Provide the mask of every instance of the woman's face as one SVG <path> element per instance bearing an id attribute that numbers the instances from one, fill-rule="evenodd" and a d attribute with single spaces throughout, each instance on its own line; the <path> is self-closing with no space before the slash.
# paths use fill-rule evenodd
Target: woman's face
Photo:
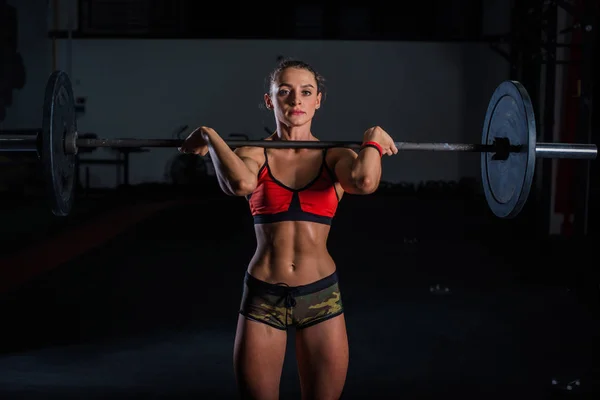
<path id="1" fill-rule="evenodd" d="M 288 126 L 301 126 L 311 121 L 316 111 L 320 107 L 321 97 L 321 93 L 317 93 L 317 83 L 313 73 L 305 69 L 297 68 L 287 68 L 280 73 L 276 82 L 272 83 L 271 87 L 270 94 L 265 94 L 265 101 L 267 108 L 274 110 L 275 116 L 278 120 Z"/>

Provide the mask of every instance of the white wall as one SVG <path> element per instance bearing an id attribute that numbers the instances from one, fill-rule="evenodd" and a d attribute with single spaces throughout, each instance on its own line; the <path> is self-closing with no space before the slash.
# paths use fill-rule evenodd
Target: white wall
<path id="1" fill-rule="evenodd" d="M 339 41 L 215 40 L 71 40 L 59 40 L 56 54 L 57 68 L 70 70 L 76 96 L 87 98 L 86 113 L 77 121 L 80 132 L 95 132 L 101 137 L 170 138 L 175 127 L 209 125 L 225 136 L 232 132 L 245 132 L 253 139 L 265 136 L 264 127 L 273 128 L 272 114 L 261 108 L 265 78 L 279 55 L 300 57 L 312 63 L 328 80 L 328 96 L 313 125 L 315 134 L 323 140 L 360 140 L 365 129 L 376 124 L 383 126 L 397 141 L 479 142 L 487 103 L 495 87 L 508 76 L 508 63 L 484 44 L 452 43 Z M 28 84 L 15 96 L 16 100 L 3 128 L 39 127 L 44 84 L 51 69 L 52 52 L 51 41 L 46 38 L 45 9 L 33 13 L 31 6 L 12 0 L 19 8 L 20 27 L 25 32 L 20 41 L 28 70 Z M 405 152 L 384 161 L 384 180 L 392 182 L 434 180 L 457 180 L 463 177 L 480 178 L 479 154 Z M 152 149 L 149 153 L 133 154 L 131 162 L 131 183 L 164 181 L 166 164 L 178 153 L 174 149 Z M 91 185 L 112 187 L 117 183 L 114 166 L 91 166 Z M 82 157 L 115 157 L 109 150 L 102 149 Z M 33 45 L 26 41 L 28 35 L 35 38 Z"/>

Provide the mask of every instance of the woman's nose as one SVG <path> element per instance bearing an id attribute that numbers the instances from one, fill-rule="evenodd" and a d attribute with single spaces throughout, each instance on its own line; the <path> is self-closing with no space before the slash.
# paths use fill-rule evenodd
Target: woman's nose
<path id="1" fill-rule="evenodd" d="M 301 104 L 301 100 L 300 97 L 293 95 L 289 97 L 291 98 L 290 99 L 292 104 L 295 105 Z"/>

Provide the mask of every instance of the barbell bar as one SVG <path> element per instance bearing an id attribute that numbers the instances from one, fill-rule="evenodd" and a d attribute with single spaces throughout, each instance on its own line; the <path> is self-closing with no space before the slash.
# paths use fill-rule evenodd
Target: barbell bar
<path id="1" fill-rule="evenodd" d="M 76 133 L 70 137 L 65 137 L 66 152 L 76 154 L 79 148 L 169 148 L 180 147 L 184 141 L 180 139 L 124 139 L 78 138 Z M 524 151 L 522 146 L 507 147 L 500 144 L 477 144 L 433 142 L 411 142 L 401 141 L 394 142 L 399 151 L 463 152 L 489 152 L 496 153 L 497 159 L 509 157 L 507 153 Z M 234 148 L 244 147 L 283 148 L 305 148 L 314 149 L 339 148 L 360 149 L 362 142 L 354 141 L 275 141 L 253 140 L 225 140 L 229 147 Z M 597 146 L 592 144 L 562 143 L 541 143 L 536 143 L 536 158 L 594 159 L 597 155 Z M 36 133 L 24 134 L 12 133 L 0 130 L 0 152 L 40 152 L 40 139 L 42 131 Z"/>
<path id="2" fill-rule="evenodd" d="M 537 158 L 593 160 L 598 156 L 596 144 L 574 143 L 538 143 L 533 107 L 527 91 L 520 82 L 508 80 L 501 83 L 495 90 L 489 102 L 484 121 L 481 143 L 444 143 L 394 142 L 399 151 L 466 152 L 481 153 L 481 176 L 485 197 L 492 212 L 499 218 L 513 218 L 519 214 L 529 196 Z M 27 132 L 17 131 L 0 131 L 0 152 L 36 152 L 41 160 L 52 212 L 59 217 L 68 215 L 73 205 L 75 165 L 79 148 L 154 148 L 181 147 L 182 139 L 115 139 L 79 138 L 77 129 L 72 88 L 68 75 L 63 71 L 55 71 L 50 76 L 46 86 L 41 129 Z M 247 147 L 280 148 L 303 148 L 320 149 L 341 147 L 359 150 L 362 142 L 355 141 L 276 141 L 254 140 L 225 140 L 231 148 Z"/>

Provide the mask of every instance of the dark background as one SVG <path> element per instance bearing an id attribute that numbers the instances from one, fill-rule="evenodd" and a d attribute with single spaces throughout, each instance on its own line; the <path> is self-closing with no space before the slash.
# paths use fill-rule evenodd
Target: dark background
<path id="1" fill-rule="evenodd" d="M 513 220 L 500 220 L 489 212 L 480 184 L 470 179 L 385 182 L 372 196 L 345 196 L 333 225 L 328 246 L 338 265 L 345 302 L 352 358 L 344 398 L 439 398 L 448 396 L 494 399 L 596 398 L 600 392 L 598 354 L 600 280 L 596 257 L 600 230 L 598 162 L 538 161 L 533 189 L 523 211 Z M 86 179 L 89 169 L 80 168 L 74 211 L 67 217 L 55 217 L 49 212 L 39 161 L 33 155 L 2 152 L 0 231 L 0 398 L 234 398 L 231 352 L 244 270 L 255 248 L 252 224 L 245 200 L 223 196 L 203 160 L 181 156 L 171 167 L 168 182 L 122 183 L 112 188 L 93 188 Z M 294 40 L 355 42 L 484 43 L 508 63 L 506 78 L 518 80 L 529 88 L 540 128 L 537 141 L 598 143 L 597 76 L 599 47 L 596 37 L 599 4 L 592 1 L 436 1 L 405 3 L 364 2 L 353 5 L 285 4 L 206 4 L 189 0 L 121 2 L 78 1 L 78 24 L 72 31 L 48 25 L 45 46 L 51 46 L 55 39 L 96 40 Z M 23 119 L 13 100 L 35 77 L 35 65 L 26 66 L 21 54 L 33 52 L 31 44 L 18 40 L 19 33 L 34 26 L 23 3 L 0 1 L 2 67 L 0 99 L 0 127 L 37 126 Z M 282 398 L 299 398 L 291 333 L 282 382 Z M 494 24 L 494 10 L 509 9 L 509 24 Z M 559 15 L 570 22 L 567 29 L 558 28 Z M 557 57 L 558 50 L 567 48 L 569 58 Z M 556 214 L 570 217 L 556 225 Z M 348 21 L 360 14 L 360 25 Z M 322 18 L 313 19 L 315 7 Z"/>

